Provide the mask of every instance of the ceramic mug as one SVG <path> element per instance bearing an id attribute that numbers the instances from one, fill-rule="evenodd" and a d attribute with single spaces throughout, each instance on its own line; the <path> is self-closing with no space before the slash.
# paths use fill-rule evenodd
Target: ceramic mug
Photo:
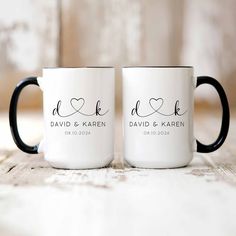
<path id="1" fill-rule="evenodd" d="M 185 166 L 189 164 L 193 157 L 193 152 L 212 152 L 219 148 L 223 143 L 227 135 L 229 127 L 229 108 L 227 98 L 223 89 L 217 80 L 207 76 L 194 77 L 192 66 L 178 66 L 174 67 L 168 66 L 159 67 L 129 67 L 123 68 L 123 106 L 124 148 L 124 157 L 128 163 L 136 167 L 151 168 L 172 168 Z M 215 142 L 209 145 L 205 145 L 194 138 L 193 129 L 194 89 L 202 84 L 208 84 L 213 86 L 217 91 L 220 97 L 223 111 L 221 129 L 218 137 Z"/>
<path id="2" fill-rule="evenodd" d="M 35 154 L 40 152 L 44 152 L 45 159 L 54 167 L 58 168 L 79 169 L 104 167 L 112 161 L 113 157 L 114 111 L 114 68 L 110 67 L 88 67 L 84 68 L 47 68 L 43 69 L 43 77 L 30 77 L 20 82 L 15 89 L 11 99 L 9 117 L 12 135 L 18 148 L 27 153 Z M 44 133 L 44 139 L 40 144 L 33 146 L 29 146 L 22 141 L 18 132 L 17 121 L 17 105 L 19 96 L 23 88 L 29 85 L 36 85 L 40 87 L 43 92 Z"/>

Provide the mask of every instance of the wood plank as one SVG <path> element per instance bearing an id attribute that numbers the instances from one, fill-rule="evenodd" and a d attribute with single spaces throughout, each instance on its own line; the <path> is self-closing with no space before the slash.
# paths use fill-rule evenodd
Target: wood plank
<path id="1" fill-rule="evenodd" d="M 119 69 L 124 65 L 180 64 L 179 52 L 181 45 L 181 30 L 180 26 L 183 16 L 182 11 L 183 9 L 181 0 L 172 1 L 170 0 L 153 0 L 149 1 L 141 0 L 112 0 L 108 1 L 84 0 L 77 1 L 71 0 L 62 0 L 62 44 L 61 57 L 63 66 L 108 65 L 115 66 Z M 121 109 L 121 70 L 116 70 L 116 108 Z"/>
<path id="2" fill-rule="evenodd" d="M 183 42 L 184 42 L 181 53 L 181 63 L 194 65 L 196 75 L 208 75 L 214 77 L 224 85 L 226 91 L 231 105 L 236 105 L 235 93 L 234 89 L 236 85 L 235 74 L 236 76 L 236 63 L 234 59 L 236 56 L 236 46 L 235 48 L 236 33 L 235 26 L 231 22 L 236 22 L 236 2 L 233 0 L 219 1 L 209 0 L 205 2 L 201 1 L 190 0 L 185 2 L 184 9 L 184 18 L 185 20 L 183 26 Z M 206 89 L 207 86 L 203 86 L 199 91 L 199 99 L 212 102 L 213 103 L 217 101 L 217 95 L 213 89 Z"/>
<path id="3" fill-rule="evenodd" d="M 27 76 L 37 75 L 41 75 L 41 68 L 45 66 L 55 66 L 58 64 L 59 50 L 58 52 L 59 42 L 58 40 L 60 24 L 58 16 L 59 10 L 58 1 L 54 0 L 48 1 L 32 1 L 26 0 L 18 1 L 10 0 L 2 4 L 0 10 L 0 92 L 1 96 L 0 109 L 7 108 L 12 91 L 18 81 Z M 40 104 L 40 100 L 39 91 L 27 89 L 22 100 L 22 106 L 29 106 L 33 107 Z"/>
<path id="4" fill-rule="evenodd" d="M 234 201 L 236 194 L 236 190 L 218 179 L 202 158 L 196 158 L 189 167 L 171 170 L 152 170 L 127 168 L 118 170 L 110 168 L 95 170 L 74 171 L 70 170 L 57 170 L 47 167 L 41 157 L 27 157 L 30 161 L 23 160 L 18 157 L 22 164 L 7 170 L 3 175 L 1 169 L 1 182 L 4 178 L 4 185 L 1 184 L 0 196 L 1 200 L 0 207 L 2 214 L 0 222 L 3 226 L 14 225 L 14 227 L 8 228 L 9 232 L 16 230 L 24 235 L 40 235 L 45 234 L 56 235 L 63 235 L 67 232 L 71 235 L 81 234 L 86 235 L 119 235 L 123 234 L 132 235 L 153 235 L 157 233 L 169 235 L 173 233 L 177 235 L 197 235 L 201 234 L 228 235 L 234 235 L 236 229 L 233 221 L 235 212 Z M 202 172 L 192 171 L 198 169 Z M 17 215 L 19 220 L 14 220 Z M 188 222 L 185 226 L 183 222 Z M 37 218 L 37 224 L 34 223 Z"/>

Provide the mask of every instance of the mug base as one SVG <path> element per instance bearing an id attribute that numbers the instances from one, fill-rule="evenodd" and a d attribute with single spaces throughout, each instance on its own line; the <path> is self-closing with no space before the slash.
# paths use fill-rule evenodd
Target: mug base
<path id="1" fill-rule="evenodd" d="M 131 166 L 132 167 L 136 168 L 151 169 L 167 169 L 182 168 L 188 166 L 188 164 L 191 162 L 177 163 L 172 163 L 156 162 L 144 162 L 134 161 L 130 161 L 126 159 L 127 164 Z"/>
<path id="2" fill-rule="evenodd" d="M 59 162 L 47 161 L 53 168 L 60 169 L 76 170 L 91 169 L 103 168 L 108 166 L 113 160 L 113 156 L 108 157 L 110 158 L 105 158 L 107 159 L 103 162 L 93 163 L 79 163 L 81 164 L 75 163 L 69 163 Z"/>

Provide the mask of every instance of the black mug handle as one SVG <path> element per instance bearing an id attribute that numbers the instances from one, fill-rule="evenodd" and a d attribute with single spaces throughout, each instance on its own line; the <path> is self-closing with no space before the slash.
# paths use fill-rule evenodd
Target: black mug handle
<path id="1" fill-rule="evenodd" d="M 29 85 L 35 85 L 39 86 L 37 79 L 37 77 L 31 77 L 27 78 L 18 83 L 13 93 L 10 104 L 9 115 L 9 120 L 11 131 L 14 141 L 18 148 L 27 153 L 33 154 L 37 154 L 38 152 L 38 146 L 40 145 L 30 146 L 28 145 L 23 142 L 20 136 L 18 131 L 17 118 L 17 108 L 19 96 L 23 88 Z"/>
<path id="2" fill-rule="evenodd" d="M 230 114 L 228 102 L 225 92 L 223 88 L 219 82 L 215 79 L 211 77 L 207 76 L 201 76 L 197 77 L 197 83 L 196 87 L 200 86 L 202 84 L 209 84 L 213 86 L 217 91 L 219 95 L 221 101 L 222 111 L 222 119 L 220 132 L 218 137 L 215 142 L 209 145 L 205 145 L 201 143 L 197 140 L 197 152 L 206 153 L 212 152 L 218 149 L 224 142 L 227 136 L 229 128 L 230 118 Z"/>

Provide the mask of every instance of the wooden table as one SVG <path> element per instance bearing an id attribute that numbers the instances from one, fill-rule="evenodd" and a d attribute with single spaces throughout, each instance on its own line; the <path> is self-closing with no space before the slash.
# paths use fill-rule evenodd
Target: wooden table
<path id="1" fill-rule="evenodd" d="M 209 235 L 236 236 L 236 230 L 236 141 L 236 117 L 233 113 L 229 135 L 223 147 L 212 154 L 196 154 L 191 164 L 185 168 L 159 170 L 131 168 L 125 165 L 122 160 L 121 129 L 120 119 L 117 119 L 116 134 L 116 145 L 115 160 L 109 168 L 105 168 L 93 170 L 60 170 L 51 168 L 44 160 L 42 155 L 28 155 L 16 150 L 10 135 L 6 114 L 0 114 L 1 145 L 0 164 L 0 236 L 54 236 L 66 235 L 68 236 L 99 235 L 103 236 L 140 235 L 150 236 L 155 235 L 182 235 L 190 236 Z M 197 137 L 201 137 L 201 141 L 211 142 L 217 134 L 220 118 L 220 113 L 208 115 L 201 113 L 195 120 Z M 23 138 L 35 142 L 41 134 L 42 123 L 40 115 L 23 113 L 20 118 L 22 130 L 25 130 Z"/>

